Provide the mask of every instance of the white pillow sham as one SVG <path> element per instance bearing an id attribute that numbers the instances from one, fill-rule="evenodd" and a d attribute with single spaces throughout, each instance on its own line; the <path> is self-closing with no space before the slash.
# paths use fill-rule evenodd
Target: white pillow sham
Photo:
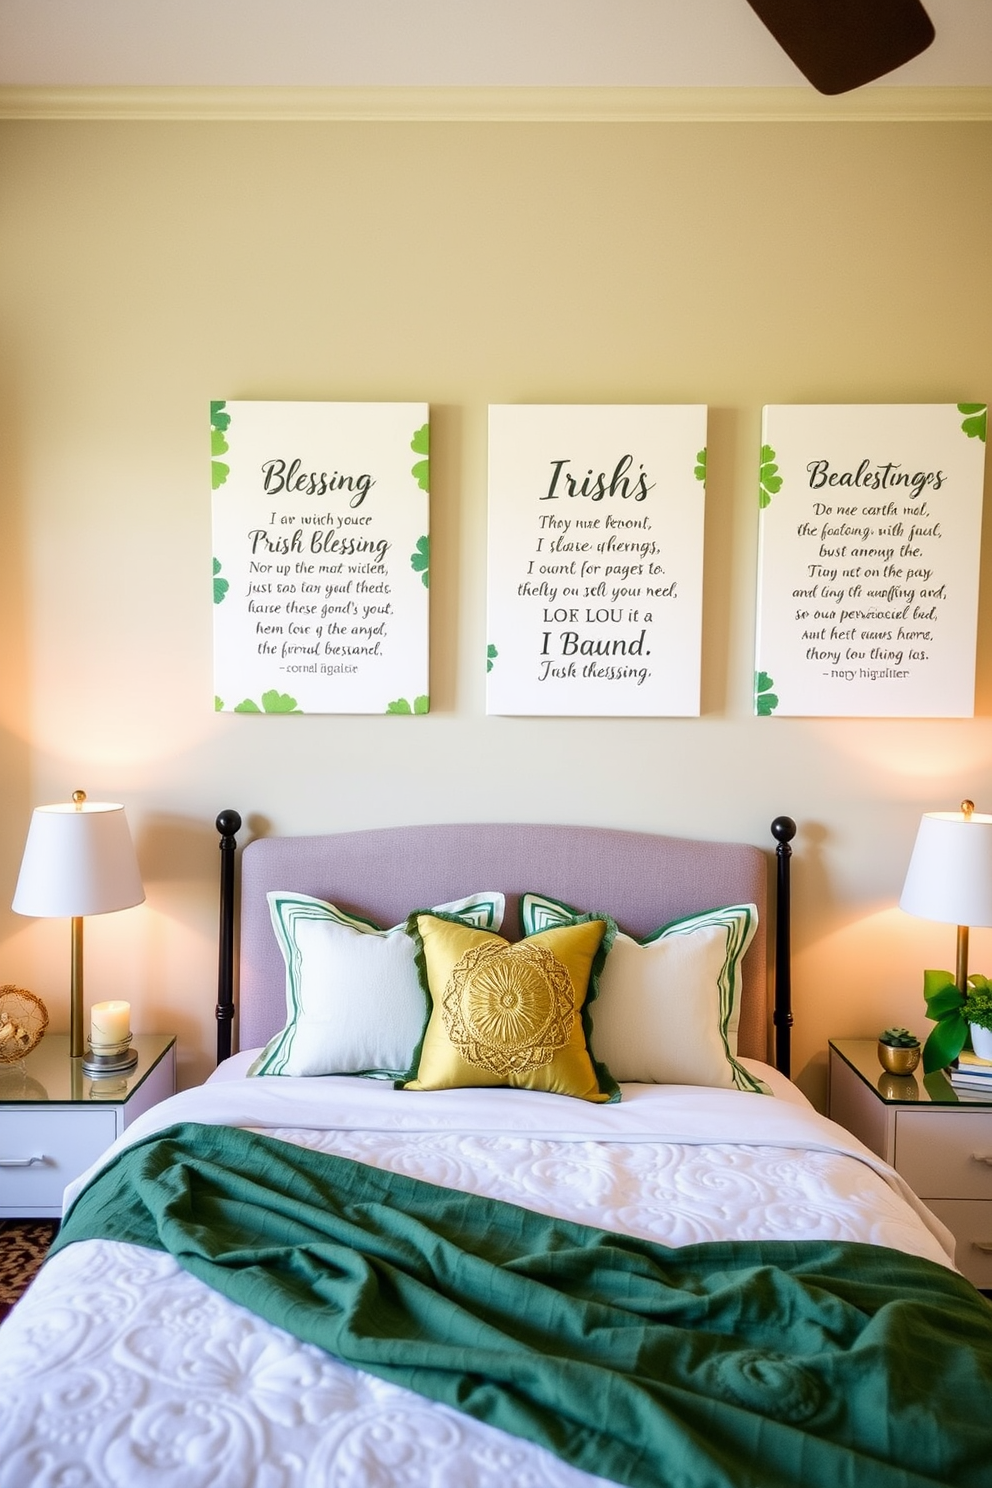
<path id="1" fill-rule="evenodd" d="M 293 1075 L 357 1074 L 397 1080 L 408 1075 L 430 1011 L 415 966 L 416 946 L 404 923 L 387 930 L 315 897 L 293 892 L 272 891 L 267 895 L 273 927 L 286 964 L 287 1023 L 251 1064 L 247 1075 Z M 434 908 L 480 929 L 499 930 L 506 901 L 500 892 L 482 892 Z"/>
<path id="2" fill-rule="evenodd" d="M 593 1053 L 620 1082 L 689 1084 L 771 1094 L 768 1086 L 736 1059 L 742 981 L 740 964 L 757 928 L 757 908 L 751 903 L 719 908 L 671 922 L 639 942 L 618 930 L 599 979 L 599 998 L 591 1005 Z M 528 893 L 522 897 L 521 912 L 525 935 L 555 924 L 571 923 L 579 912 L 546 896 Z"/>

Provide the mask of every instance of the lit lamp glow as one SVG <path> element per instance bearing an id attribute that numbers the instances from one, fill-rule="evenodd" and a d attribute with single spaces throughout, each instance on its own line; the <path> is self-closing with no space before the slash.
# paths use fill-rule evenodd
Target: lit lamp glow
<path id="1" fill-rule="evenodd" d="M 957 926 L 956 985 L 963 995 L 967 991 L 969 926 L 992 927 L 992 816 L 976 813 L 972 801 L 963 801 L 960 812 L 927 812 L 922 818 L 899 905 L 912 915 Z"/>
<path id="2" fill-rule="evenodd" d="M 15 912 L 36 917 L 65 917 L 71 919 L 70 1056 L 83 1057 L 83 916 L 121 910 L 141 903 L 145 897 L 123 806 L 117 803 L 89 802 L 83 791 L 75 791 L 71 802 L 35 808 L 32 817 L 12 906 Z M 96 1004 L 119 1011 L 109 1025 L 94 1024 L 117 1033 L 117 1039 L 105 1041 L 120 1049 L 122 1028 L 126 1028 L 127 1038 L 115 1069 L 134 1062 L 126 1053 L 130 1035 L 130 1009 L 127 1003 Z M 91 1056 L 105 1059 L 95 1048 Z M 120 1022 L 120 1009 L 124 1009 L 124 1023 Z"/>

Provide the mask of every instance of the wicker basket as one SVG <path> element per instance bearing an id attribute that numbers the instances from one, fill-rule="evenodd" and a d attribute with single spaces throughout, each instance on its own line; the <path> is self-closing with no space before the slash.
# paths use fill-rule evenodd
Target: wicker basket
<path id="1" fill-rule="evenodd" d="M 48 1014 L 44 1004 L 34 993 L 10 984 L 0 986 L 0 1064 L 11 1064 L 21 1059 L 38 1045 L 47 1027 Z"/>

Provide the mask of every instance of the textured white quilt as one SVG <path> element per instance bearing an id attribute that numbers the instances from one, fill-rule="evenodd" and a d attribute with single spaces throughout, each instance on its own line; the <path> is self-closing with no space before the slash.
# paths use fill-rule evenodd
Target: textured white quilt
<path id="1" fill-rule="evenodd" d="M 103 1240 L 73 1244 L 48 1263 L 0 1331 L 0 1488 L 453 1488 L 578 1488 L 596 1482 L 537 1448 L 349 1368 L 234 1305 L 179 1269 L 170 1256 Z M 241 1125 L 450 1187 L 514 1202 L 543 1212 L 675 1246 L 716 1239 L 836 1239 L 880 1244 L 952 1265 L 951 1236 L 889 1169 L 845 1132 L 820 1116 L 773 1070 L 752 1063 L 779 1098 L 690 1087 L 625 1086 L 622 1103 L 606 1107 L 525 1091 L 398 1092 L 383 1083 L 351 1079 L 240 1079 L 251 1055 L 243 1055 L 204 1087 L 182 1093 L 137 1119 L 120 1145 L 182 1120 Z"/>

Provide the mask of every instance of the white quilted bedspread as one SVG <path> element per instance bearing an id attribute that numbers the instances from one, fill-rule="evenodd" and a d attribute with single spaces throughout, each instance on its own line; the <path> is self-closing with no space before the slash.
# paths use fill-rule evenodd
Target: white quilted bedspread
<path id="1" fill-rule="evenodd" d="M 538 1449 L 339 1363 L 217 1295 L 163 1254 L 101 1240 L 73 1244 L 48 1264 L 0 1331 L 0 1488 L 399 1488 L 581 1488 L 597 1482 Z M 619 1106 L 595 1107 L 561 1097 L 502 1091 L 409 1094 L 367 1080 L 216 1080 L 156 1107 L 128 1129 L 124 1143 L 182 1119 L 239 1124 L 444 1185 L 674 1246 L 716 1239 L 836 1239 L 879 1243 L 950 1265 L 950 1236 L 886 1167 L 764 1066 L 755 1066 L 780 1098 L 685 1087 L 627 1086 Z"/>

